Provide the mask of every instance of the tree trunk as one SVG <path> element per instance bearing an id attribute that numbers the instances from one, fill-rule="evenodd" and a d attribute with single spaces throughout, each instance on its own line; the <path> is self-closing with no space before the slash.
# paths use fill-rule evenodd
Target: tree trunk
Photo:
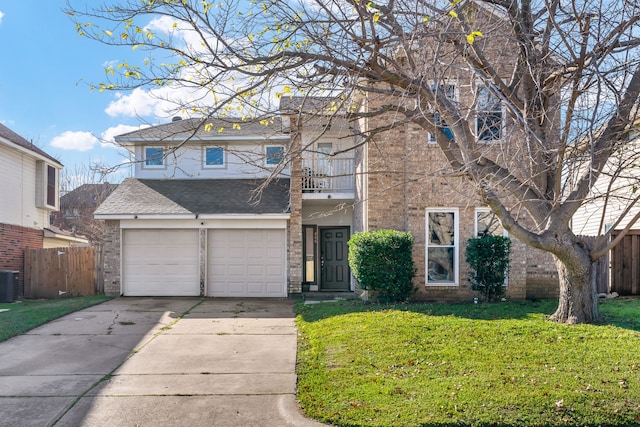
<path id="1" fill-rule="evenodd" d="M 555 313 L 551 316 L 551 320 L 561 323 L 574 324 L 596 322 L 599 318 L 598 303 L 596 291 L 597 263 L 590 260 L 587 252 L 574 244 L 570 254 L 561 259 L 554 254 L 554 259 L 559 275 L 559 304 Z"/>

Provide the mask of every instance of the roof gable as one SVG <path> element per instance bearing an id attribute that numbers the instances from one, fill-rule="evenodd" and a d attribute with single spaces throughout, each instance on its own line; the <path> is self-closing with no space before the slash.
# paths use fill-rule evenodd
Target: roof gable
<path id="1" fill-rule="evenodd" d="M 60 162 L 50 155 L 32 143 L 16 133 L 7 127 L 0 123 L 0 139 L 5 139 L 12 143 L 17 145 L 41 156 L 46 158 L 57 165 L 62 166 Z"/>

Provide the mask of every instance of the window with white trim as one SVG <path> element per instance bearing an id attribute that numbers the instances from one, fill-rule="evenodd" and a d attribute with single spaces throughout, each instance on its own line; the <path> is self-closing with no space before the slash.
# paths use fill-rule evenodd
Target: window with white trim
<path id="1" fill-rule="evenodd" d="M 508 236 L 508 233 L 504 229 L 498 217 L 488 208 L 475 208 L 475 237 L 481 237 L 485 235 L 491 235 Z"/>
<path id="2" fill-rule="evenodd" d="M 225 151 L 223 147 L 217 146 L 204 146 L 203 149 L 203 166 L 206 168 L 223 168 L 225 165 Z"/>
<path id="3" fill-rule="evenodd" d="M 284 158 L 285 151 L 285 147 L 282 145 L 266 145 L 265 148 L 265 166 L 276 166 L 282 162 Z"/>
<path id="4" fill-rule="evenodd" d="M 455 103 L 457 102 L 456 87 L 454 84 L 446 84 L 438 86 L 439 90 L 436 92 L 436 96 L 443 94 L 446 98 Z M 434 121 L 437 127 L 441 129 L 446 136 L 453 139 L 453 134 L 451 130 L 447 125 L 444 119 L 441 118 L 439 112 L 434 112 L 433 115 Z M 429 133 L 428 142 L 431 143 L 436 143 L 436 135 L 432 133 Z M 432 84 L 431 89 L 436 91 L 436 86 Z"/>
<path id="5" fill-rule="evenodd" d="M 144 152 L 144 168 L 163 168 L 165 160 L 164 151 L 164 147 L 152 146 L 148 146 L 143 148 Z"/>
<path id="6" fill-rule="evenodd" d="M 487 86 L 480 86 L 477 91 L 476 116 L 476 134 L 479 141 L 486 142 L 498 141 L 502 138 L 503 118 L 502 104 L 497 96 L 495 96 Z"/>
<path id="7" fill-rule="evenodd" d="M 475 227 L 475 237 L 482 237 L 486 235 L 491 235 L 509 237 L 508 232 L 503 227 L 498 217 L 488 208 L 476 208 L 474 221 Z M 508 273 L 505 276 L 504 286 L 508 286 Z"/>
<path id="8" fill-rule="evenodd" d="M 426 209 L 426 254 L 425 258 L 426 264 L 426 284 L 434 286 L 454 286 L 458 284 L 459 258 L 458 251 L 458 246 L 459 242 L 458 233 L 459 226 L 458 221 L 458 209 L 452 208 Z"/>

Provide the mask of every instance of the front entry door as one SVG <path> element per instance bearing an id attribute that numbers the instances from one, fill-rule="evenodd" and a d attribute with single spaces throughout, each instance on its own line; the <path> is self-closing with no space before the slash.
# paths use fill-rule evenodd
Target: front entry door
<path id="1" fill-rule="evenodd" d="M 348 253 L 349 227 L 337 227 L 335 228 L 320 228 L 320 256 L 321 278 L 320 289 L 326 291 L 350 291 L 350 275 L 348 263 Z"/>

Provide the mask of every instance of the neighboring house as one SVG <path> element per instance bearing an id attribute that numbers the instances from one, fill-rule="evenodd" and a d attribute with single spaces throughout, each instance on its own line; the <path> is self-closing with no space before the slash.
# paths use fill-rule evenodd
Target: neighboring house
<path id="1" fill-rule="evenodd" d="M 52 225 L 66 231 L 73 236 L 84 236 L 90 243 L 95 244 L 101 242 L 104 234 L 104 221 L 94 219 L 94 212 L 99 205 L 117 188 L 117 184 L 105 183 L 98 184 L 84 184 L 64 194 L 60 198 L 60 210 L 56 212 L 52 213 Z"/>
<path id="2" fill-rule="evenodd" d="M 75 247 L 80 246 L 85 246 L 89 245 L 89 240 L 84 236 L 71 231 L 62 229 L 53 225 L 50 225 L 44 229 L 43 248 Z"/>
<path id="3" fill-rule="evenodd" d="M 96 211 L 96 218 L 105 220 L 105 293 L 116 295 L 180 295 L 220 297 L 286 297 L 307 291 L 359 292 L 348 265 L 348 240 L 355 231 L 389 228 L 411 231 L 415 239 L 414 253 L 417 269 L 415 298 L 423 300 L 472 300 L 464 259 L 465 240 L 484 231 L 503 233 L 501 226 L 461 178 L 426 173 L 421 181 L 407 180 L 404 171 L 445 164 L 441 153 L 426 133 L 409 124 L 392 131 L 397 144 L 363 146 L 351 151 L 358 143 L 348 118 L 335 114 L 306 121 L 299 133 L 297 119 L 312 107 L 295 98 L 283 101 L 280 116 L 262 124 L 216 120 L 184 119 L 118 136 L 115 141 L 131 150 L 135 163 L 135 177 L 125 180 Z M 513 298 L 557 296 L 557 278 L 551 257 L 514 241 L 512 266 L 506 293 Z"/>
<path id="4" fill-rule="evenodd" d="M 0 270 L 20 271 L 19 278 L 22 279 L 25 248 L 43 248 L 44 242 L 50 239 L 57 241 L 61 237 L 55 233 L 45 235 L 45 231 L 49 226 L 50 213 L 59 208 L 59 175 L 62 164 L 39 148 L 0 123 L 0 197 Z"/>
<path id="5" fill-rule="evenodd" d="M 632 142 L 623 146 L 612 155 L 592 189 L 588 199 L 578 210 L 572 219 L 572 229 L 577 235 L 600 236 L 612 229 L 610 238 L 614 239 L 621 233 L 635 216 L 640 215 L 640 191 L 640 137 L 637 131 L 640 127 L 640 119 L 635 122 L 636 131 L 628 135 Z M 599 292 L 616 292 L 621 295 L 640 295 L 640 219 L 633 224 L 619 243 L 609 253 L 610 271 L 607 278 L 608 283 L 600 284 Z M 588 157 L 590 153 L 588 147 L 583 155 Z M 585 165 L 589 164 L 587 159 Z"/>

